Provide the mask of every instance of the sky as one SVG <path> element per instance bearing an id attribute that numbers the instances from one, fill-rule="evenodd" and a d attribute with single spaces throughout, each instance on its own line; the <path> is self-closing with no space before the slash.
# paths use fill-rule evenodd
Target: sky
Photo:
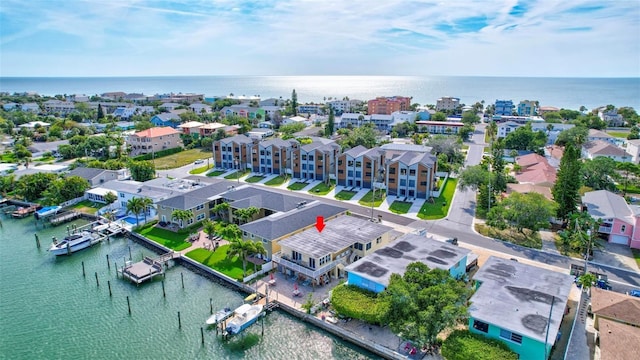
<path id="1" fill-rule="evenodd" d="M 495 0 L 483 1 L 317 0 L 184 0 L 180 1 L 148 0 L 1 0 L 0 5 L 0 76 L 148 76 L 171 75 L 429 75 L 562 77 L 640 77 L 640 0 L 551 0 L 547 1 Z"/>

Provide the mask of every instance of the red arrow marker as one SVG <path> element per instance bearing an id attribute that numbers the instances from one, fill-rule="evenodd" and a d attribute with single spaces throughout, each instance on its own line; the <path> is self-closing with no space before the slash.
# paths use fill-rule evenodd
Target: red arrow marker
<path id="1" fill-rule="evenodd" d="M 325 227 L 324 220 L 323 216 L 317 216 L 316 223 L 316 227 L 319 232 L 323 232 L 322 231 L 324 228 Z"/>

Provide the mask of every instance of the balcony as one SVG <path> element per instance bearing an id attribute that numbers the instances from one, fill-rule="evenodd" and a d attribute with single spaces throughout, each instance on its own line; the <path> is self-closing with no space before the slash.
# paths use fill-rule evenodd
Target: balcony
<path id="1" fill-rule="evenodd" d="M 611 234 L 612 230 L 612 226 L 600 226 L 598 230 L 598 232 L 607 234 Z"/>
<path id="2" fill-rule="evenodd" d="M 273 254 L 272 259 L 275 263 L 279 264 L 299 273 L 301 273 L 310 278 L 314 279 L 318 279 L 322 275 L 326 273 L 334 268 L 341 263 L 347 266 L 346 259 L 348 258 L 348 254 L 350 254 L 350 250 L 342 255 L 337 259 L 328 263 L 317 269 L 312 269 L 302 264 L 301 262 L 292 260 L 290 257 L 279 252 L 275 254 Z"/>

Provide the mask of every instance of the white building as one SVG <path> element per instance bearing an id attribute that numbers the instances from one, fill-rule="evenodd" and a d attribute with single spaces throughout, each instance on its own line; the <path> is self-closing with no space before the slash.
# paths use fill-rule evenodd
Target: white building
<path id="1" fill-rule="evenodd" d="M 636 164 L 640 164 L 640 139 L 636 139 L 632 140 L 628 140 L 627 142 L 627 146 L 626 151 L 631 157 L 631 161 Z"/>
<path id="2" fill-rule="evenodd" d="M 616 161 L 621 162 L 628 162 L 632 161 L 632 156 L 628 154 L 622 149 L 608 142 L 600 140 L 596 140 L 594 141 L 590 141 L 582 145 L 582 157 L 586 159 L 593 159 L 597 157 L 608 157 Z"/>
<path id="3" fill-rule="evenodd" d="M 455 97 L 447 96 L 445 97 L 442 97 L 438 99 L 437 98 L 436 106 L 436 110 L 439 111 L 454 110 L 460 106 L 460 99 Z"/>
<path id="4" fill-rule="evenodd" d="M 335 113 L 340 114 L 353 111 L 363 105 L 363 101 L 354 99 L 352 100 L 337 100 L 327 101 L 326 104 L 333 108 Z"/>
<path id="5" fill-rule="evenodd" d="M 499 123 L 497 127 L 497 137 L 499 138 L 503 138 L 523 125 L 520 124 L 512 121 L 506 121 L 508 122 Z"/>

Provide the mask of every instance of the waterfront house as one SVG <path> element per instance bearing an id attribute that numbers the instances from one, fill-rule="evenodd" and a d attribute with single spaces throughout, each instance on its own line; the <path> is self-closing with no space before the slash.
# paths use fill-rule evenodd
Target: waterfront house
<path id="1" fill-rule="evenodd" d="M 337 162 L 337 185 L 346 187 L 369 188 L 373 188 L 373 182 L 382 182 L 384 173 L 384 151 L 379 148 L 366 149 L 366 147 L 359 145 L 339 155 Z"/>
<path id="2" fill-rule="evenodd" d="M 596 141 L 601 141 L 610 143 L 614 145 L 615 145 L 620 141 L 607 133 L 600 130 L 593 129 L 589 129 L 588 134 L 586 140 L 587 142 Z"/>
<path id="3" fill-rule="evenodd" d="M 334 109 L 335 115 L 339 115 L 346 112 L 351 112 L 359 108 L 363 105 L 363 101 L 354 99 L 346 100 L 330 100 L 324 103 Z"/>
<path id="4" fill-rule="evenodd" d="M 199 133 L 201 137 L 205 137 L 214 136 L 218 130 L 222 129 L 224 131 L 227 125 L 221 123 L 215 122 L 211 122 L 213 123 L 207 123 L 199 127 Z"/>
<path id="5" fill-rule="evenodd" d="M 511 121 L 505 121 L 507 122 L 502 122 L 498 124 L 497 129 L 497 137 L 500 138 L 504 138 L 509 134 L 524 125 Z"/>
<path id="6" fill-rule="evenodd" d="M 410 110 L 411 104 L 411 97 L 394 96 L 392 97 L 378 97 L 374 99 L 368 101 L 367 112 L 370 114 L 384 114 L 389 115 L 396 111 L 403 111 Z"/>
<path id="7" fill-rule="evenodd" d="M 436 111 L 455 111 L 460 105 L 460 99 L 455 97 L 447 96 L 446 96 L 438 99 L 437 99 L 435 107 Z"/>
<path id="8" fill-rule="evenodd" d="M 126 142 L 131 148 L 130 156 L 153 153 L 163 150 L 177 148 L 182 146 L 182 141 L 180 138 L 180 133 L 176 130 L 170 127 L 155 127 L 149 129 L 134 133 L 127 138 Z"/>
<path id="9" fill-rule="evenodd" d="M 289 276 L 294 276 L 301 280 L 309 280 L 314 285 L 323 284 L 333 278 L 342 278 L 347 265 L 359 258 L 367 255 L 390 242 L 393 228 L 366 220 L 346 215 L 342 215 L 325 222 L 325 226 L 321 233 L 317 228 L 306 229 L 279 242 L 280 251 L 274 254 L 272 260 L 277 264 L 278 270 Z"/>
<path id="10" fill-rule="evenodd" d="M 631 359 L 636 357 L 640 352 L 640 299 L 628 295 L 605 290 L 594 287 L 591 290 L 591 300 L 590 305 L 594 320 L 594 327 L 596 330 L 594 342 L 598 348 L 601 360 L 624 359 Z"/>
<path id="11" fill-rule="evenodd" d="M 232 137 L 226 138 L 213 142 L 213 157 L 216 168 L 231 170 L 232 169 L 246 169 L 251 163 L 250 155 L 253 144 L 253 140 L 246 136 L 242 135 L 236 135 Z"/>
<path id="12" fill-rule="evenodd" d="M 270 174 L 278 175 L 290 173 L 291 164 L 291 160 L 293 149 L 299 145 L 297 141 L 293 139 L 287 140 L 283 140 L 279 138 L 268 140 L 252 144 L 251 157 L 251 165 L 253 173 Z"/>
<path id="13" fill-rule="evenodd" d="M 599 140 L 590 141 L 583 144 L 581 154 L 583 158 L 588 159 L 593 159 L 597 157 L 607 157 L 619 162 L 629 162 L 632 160 L 632 156 L 617 146 L 605 141 Z"/>
<path id="14" fill-rule="evenodd" d="M 205 124 L 197 121 L 188 121 L 190 122 L 183 123 L 177 126 L 182 132 L 182 133 L 186 135 L 190 135 L 196 137 L 200 136 L 200 128 Z"/>
<path id="15" fill-rule="evenodd" d="M 436 157 L 429 153 L 408 151 L 404 152 L 390 151 L 385 151 L 386 169 L 385 173 L 386 177 L 387 195 L 401 197 L 427 199 L 431 197 L 432 191 L 436 183 L 437 161 Z"/>
<path id="16" fill-rule="evenodd" d="M 537 110 L 539 103 L 538 101 L 523 100 L 518 104 L 517 108 L 517 112 L 519 116 L 532 116 L 537 115 Z"/>
<path id="17" fill-rule="evenodd" d="M 335 165 L 336 159 L 340 151 L 340 146 L 332 140 L 316 138 L 311 144 L 303 145 L 293 149 L 292 160 L 293 164 L 292 169 L 293 173 L 293 177 L 305 180 L 313 180 L 328 181 L 335 176 Z"/>
<path id="18" fill-rule="evenodd" d="M 598 109 L 598 117 L 602 120 L 606 122 L 608 127 L 615 127 L 624 126 L 625 121 L 622 115 L 618 114 L 616 109 L 607 110 L 605 106 Z"/>
<path id="19" fill-rule="evenodd" d="M 504 343 L 523 360 L 531 360 L 548 359 L 551 349 L 556 342 L 563 317 L 566 312 L 567 302 L 574 280 L 574 276 L 506 259 L 491 256 L 472 278 L 476 284 L 476 291 L 470 300 L 469 315 L 469 331 Z"/>
<path id="20" fill-rule="evenodd" d="M 582 198 L 582 203 L 588 213 L 595 219 L 602 219 L 598 231 L 601 235 L 605 236 L 608 242 L 618 244 L 623 244 L 635 248 L 640 248 L 640 218 L 637 206 L 630 207 L 623 197 L 606 190 L 599 190 L 585 193 Z"/>
<path id="21" fill-rule="evenodd" d="M 390 277 L 393 273 L 403 275 L 408 265 L 413 262 L 422 262 L 432 269 L 436 268 L 448 271 L 453 278 L 460 279 L 466 274 L 467 257 L 472 251 L 460 247 L 415 234 L 407 234 L 363 257 L 344 268 L 348 275 L 348 284 L 377 293 L 384 291 L 389 284 Z"/>
<path id="22" fill-rule="evenodd" d="M 514 105 L 512 100 L 496 100 L 494 105 L 495 109 L 494 114 L 497 115 L 509 116 L 513 114 Z"/>
<path id="23" fill-rule="evenodd" d="M 321 201 L 314 201 L 309 203 L 302 202 L 293 209 L 285 212 L 277 212 L 263 218 L 241 225 L 242 235 L 245 240 L 260 241 L 263 243 L 266 253 L 265 258 L 270 261 L 273 255 L 281 250 L 281 248 L 278 242 L 292 235 L 314 227 L 319 216 L 323 217 L 325 222 L 329 221 L 333 218 L 346 213 L 346 209 L 341 207 L 320 202 Z"/>
<path id="24" fill-rule="evenodd" d="M 179 115 L 187 110 L 176 110 L 170 112 L 157 114 L 152 117 L 150 121 L 154 126 L 161 127 L 170 127 L 175 129 L 179 126 L 182 121 Z"/>
<path id="25" fill-rule="evenodd" d="M 129 175 L 128 169 L 114 170 L 97 169 L 95 168 L 78 167 L 68 172 L 65 176 L 78 176 L 88 181 L 91 187 L 95 187 L 100 185 L 106 182 L 114 180 L 122 180 L 126 179 Z"/>
<path id="26" fill-rule="evenodd" d="M 251 207 L 257 208 L 259 212 L 253 216 L 253 221 L 270 215 L 276 213 L 289 211 L 298 208 L 306 203 L 305 199 L 297 196 L 279 193 L 266 188 L 243 185 L 245 186 L 236 187 L 235 184 L 231 191 L 221 195 L 221 199 L 229 204 L 229 222 L 240 224 L 241 220 L 235 216 L 235 211 L 239 209 L 245 209 Z"/>

